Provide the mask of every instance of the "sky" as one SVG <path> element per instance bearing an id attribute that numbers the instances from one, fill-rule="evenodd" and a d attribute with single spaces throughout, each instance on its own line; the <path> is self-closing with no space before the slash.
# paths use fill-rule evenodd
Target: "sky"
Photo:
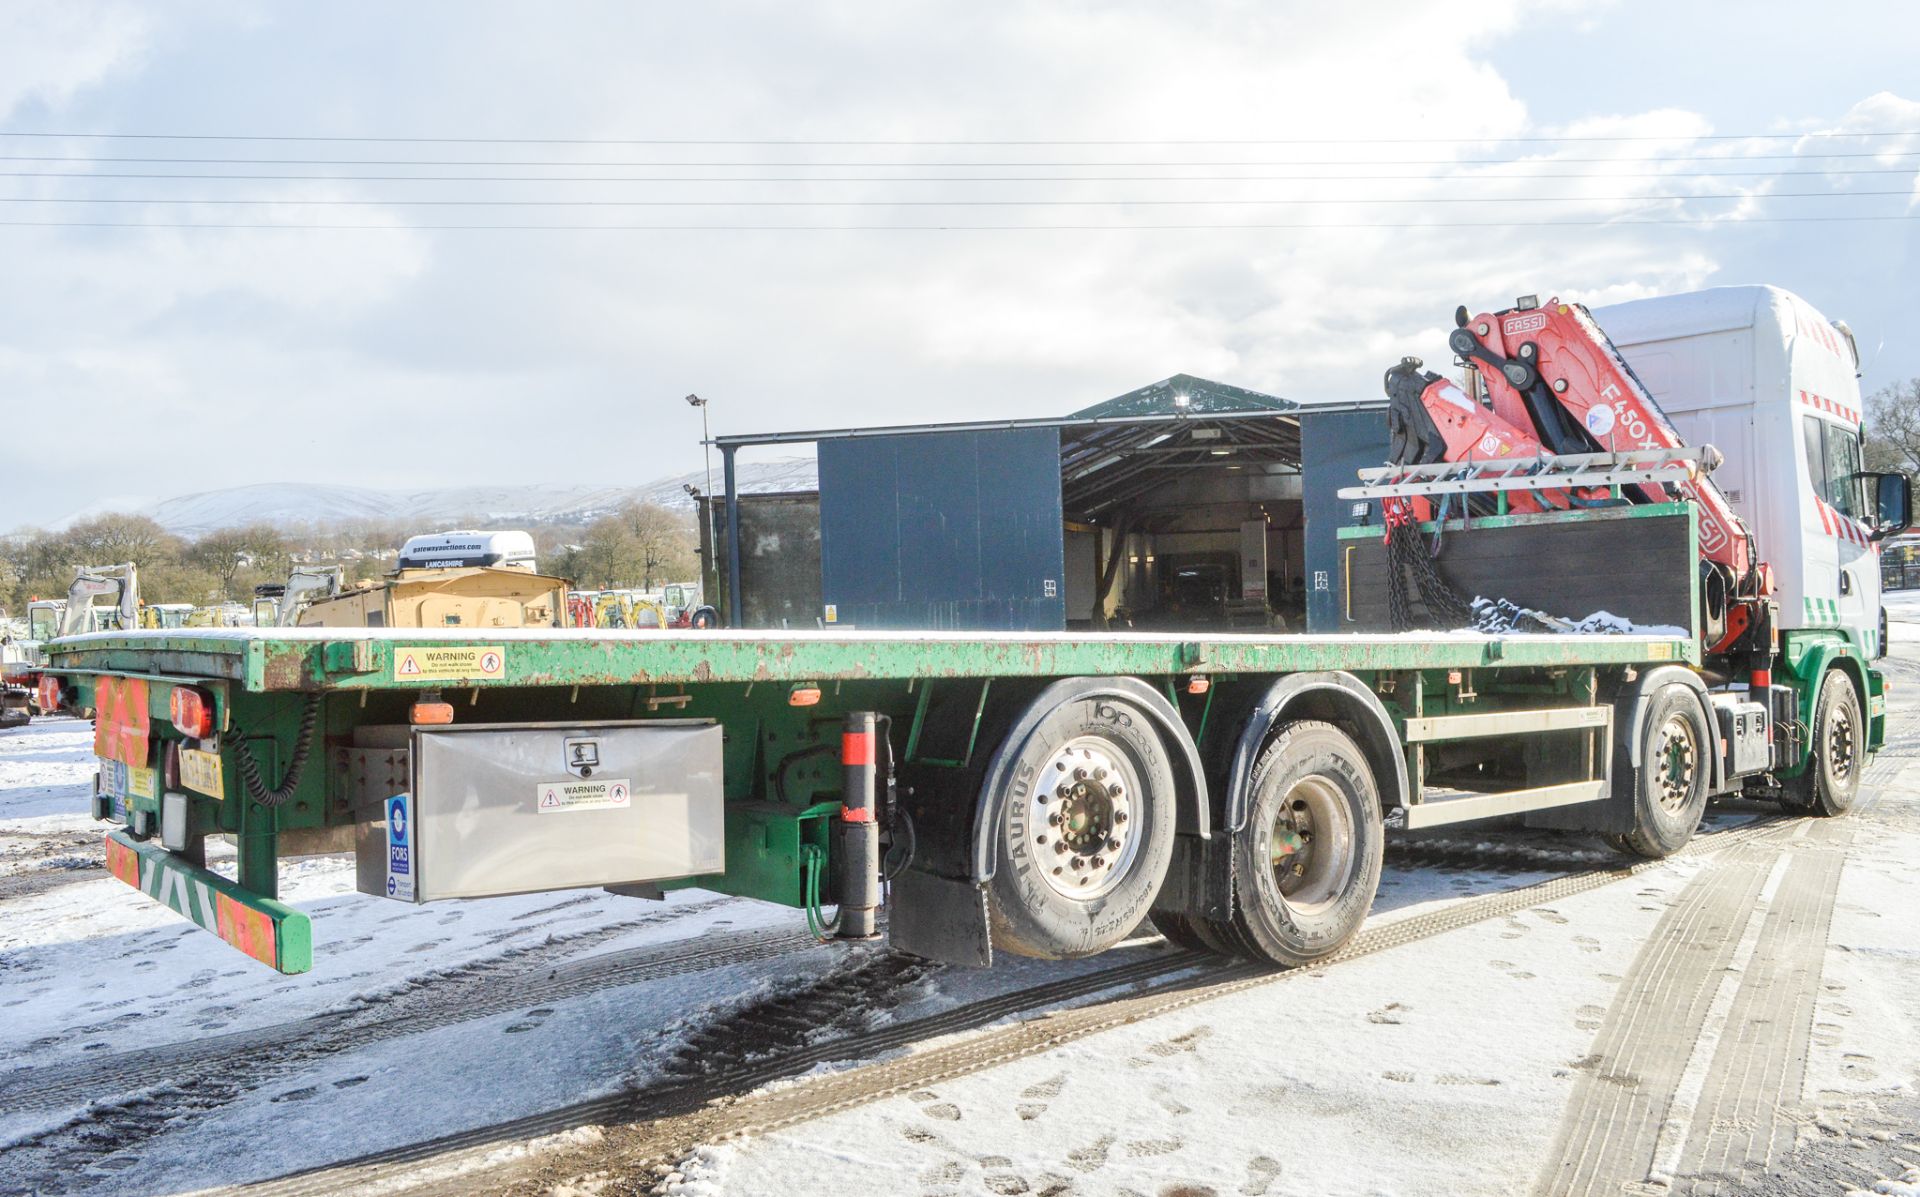
<path id="1" fill-rule="evenodd" d="M 639 484 L 701 465 L 699 417 L 681 397 L 706 396 L 715 433 L 1062 414 L 1181 371 L 1304 401 L 1376 398 L 1383 369 L 1409 352 L 1443 363 L 1453 308 L 1495 309 L 1528 292 L 1600 303 L 1717 285 L 1766 281 L 1793 290 L 1858 333 L 1866 391 L 1920 374 L 1920 178 L 1920 12 L 1909 0 L 1828 5 L 1693 3 L 1379 0 L 1360 5 L 1241 0 L 1030 5 L 971 2 L 250 4 L 10 0 L 0 12 L 0 357 L 2 529 L 219 487 L 295 481 L 403 488 L 530 483 Z"/>

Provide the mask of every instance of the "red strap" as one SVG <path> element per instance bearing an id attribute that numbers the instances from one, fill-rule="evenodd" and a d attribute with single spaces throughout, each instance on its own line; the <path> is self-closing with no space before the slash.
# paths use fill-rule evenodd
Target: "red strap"
<path id="1" fill-rule="evenodd" d="M 875 764 L 875 755 L 874 734 L 870 732 L 844 732 L 842 746 L 842 764 L 849 766 L 871 766 Z"/>

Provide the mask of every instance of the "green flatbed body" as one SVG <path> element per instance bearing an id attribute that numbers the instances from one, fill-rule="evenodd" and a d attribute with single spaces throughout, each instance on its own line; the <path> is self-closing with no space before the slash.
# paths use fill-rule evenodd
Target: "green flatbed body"
<path id="1" fill-rule="evenodd" d="M 248 693 L 516 687 L 663 686 L 964 678 L 1277 674 L 1332 670 L 1358 672 L 1481 668 L 1698 663 L 1698 641 L 1683 635 L 1484 635 L 1472 633 L 1344 634 L 955 633 L 548 630 L 330 629 L 163 631 L 88 634 L 49 644 L 51 672 L 77 674 L 108 672 L 221 680 Z M 501 648 L 502 664 L 497 676 L 417 677 L 400 672 L 402 650 L 482 649 Z"/>
<path id="2" fill-rule="evenodd" d="M 67 705 L 100 709 L 100 749 L 121 759 L 103 764 L 95 815 L 113 826 L 119 855 L 143 862 L 126 876 L 148 893 L 219 895 L 232 917 L 215 919 L 185 900 L 172 905 L 223 939 L 286 972 L 310 967 L 307 928 L 278 901 L 279 861 L 290 854 L 345 850 L 370 816 L 351 755 L 365 731 L 405 732 L 413 703 L 431 695 L 453 706 L 455 724 L 521 725 L 661 719 L 715 722 L 723 730 L 724 871 L 669 882 L 802 906 L 827 852 L 840 791 L 839 730 L 847 711 L 871 710 L 886 718 L 901 770 L 961 780 L 988 758 L 995 721 L 1048 681 L 1066 678 L 1137 678 L 1161 694 L 1194 743 L 1218 736 L 1252 697 L 1286 674 L 1344 674 L 1383 694 L 1394 718 L 1552 704 L 1591 705 L 1603 674 L 1616 679 L 1653 664 L 1697 662 L 1697 642 L 1675 635 L 971 633 L 239 628 L 96 633 L 49 643 L 49 672 L 68 680 Z M 171 723 L 170 699 L 183 686 L 213 700 L 215 735 L 196 752 Z M 238 857 L 232 883 L 205 869 L 202 844 L 215 835 L 230 838 Z M 202 781 L 166 777 L 175 757 L 196 756 Z M 258 783 L 285 793 L 267 802 L 243 780 L 250 765 Z M 167 803 L 173 802 L 175 851 L 163 849 Z M 396 773 L 383 794 L 408 788 Z"/>

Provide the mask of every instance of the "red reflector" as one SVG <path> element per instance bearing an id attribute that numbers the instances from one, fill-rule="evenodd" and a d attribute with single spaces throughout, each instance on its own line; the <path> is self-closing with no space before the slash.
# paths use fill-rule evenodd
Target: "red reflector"
<path id="1" fill-rule="evenodd" d="M 169 692 L 169 716 L 176 729 L 186 738 L 203 739 L 213 735 L 213 703 L 207 695 L 191 687 L 175 686 Z"/>
<path id="2" fill-rule="evenodd" d="M 59 678 L 51 676 L 43 676 L 37 683 L 37 702 L 42 712 L 56 712 L 62 709 L 62 688 Z"/>
<path id="3" fill-rule="evenodd" d="M 1210 688 L 1210 679 L 1202 677 L 1194 677 L 1187 680 L 1186 693 L 1195 695 L 1207 693 Z"/>
<path id="4" fill-rule="evenodd" d="M 853 733 L 843 733 L 842 746 L 842 764 L 848 766 L 870 766 L 875 764 L 875 749 L 873 733 L 867 732 Z"/>
<path id="5" fill-rule="evenodd" d="M 1750 690 L 1755 691 L 1765 691 L 1771 684 L 1771 674 L 1770 669 L 1761 669 L 1750 672 Z"/>
<path id="6" fill-rule="evenodd" d="M 451 704 L 444 702 L 416 702 L 410 708 L 410 723 L 417 725 L 446 725 L 454 722 L 454 710 Z"/>
<path id="7" fill-rule="evenodd" d="M 851 808 L 843 805 L 841 809 L 841 819 L 846 822 L 876 822 L 874 812 L 870 809 Z"/>
<path id="8" fill-rule="evenodd" d="M 789 694 L 789 705 L 799 707 L 817 705 L 821 699 L 821 690 L 816 687 L 795 687 Z"/>

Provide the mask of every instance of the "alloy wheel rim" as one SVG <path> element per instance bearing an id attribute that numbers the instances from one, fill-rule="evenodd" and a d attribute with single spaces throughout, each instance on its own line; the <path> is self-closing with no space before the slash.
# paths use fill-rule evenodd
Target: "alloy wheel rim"
<path id="1" fill-rule="evenodd" d="M 1140 790 L 1139 776 L 1128 755 L 1104 738 L 1085 735 L 1060 746 L 1042 765 L 1029 798 L 1029 828 L 1041 878 L 1058 894 L 1081 902 L 1105 897 L 1127 877 L 1138 854 L 1141 835 L 1137 815 Z"/>
<path id="2" fill-rule="evenodd" d="M 1851 710 L 1843 705 L 1835 707 L 1829 719 L 1829 731 L 1827 748 L 1829 769 L 1835 780 L 1844 780 L 1851 776 L 1855 762 L 1855 732 Z"/>
<path id="3" fill-rule="evenodd" d="M 1699 757 L 1698 748 L 1691 724 L 1683 716 L 1675 715 L 1662 725 L 1657 746 L 1657 776 L 1660 805 L 1669 812 L 1677 813 L 1685 809 L 1692 796 Z"/>

